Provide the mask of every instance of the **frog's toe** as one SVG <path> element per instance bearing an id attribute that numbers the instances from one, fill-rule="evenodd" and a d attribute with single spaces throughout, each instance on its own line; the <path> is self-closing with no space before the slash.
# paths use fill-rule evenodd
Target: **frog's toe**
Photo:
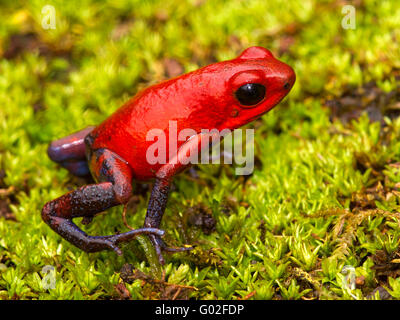
<path id="1" fill-rule="evenodd" d="M 106 240 L 107 245 L 109 248 L 110 249 L 114 251 L 117 255 L 122 256 L 123 254 L 122 250 L 116 245 L 114 241 Z"/>
<path id="2" fill-rule="evenodd" d="M 163 255 L 162 256 L 162 251 L 174 253 L 181 252 L 189 251 L 194 249 L 194 247 L 189 245 L 186 245 L 182 247 L 171 247 L 167 246 L 163 240 L 158 236 L 154 235 L 149 235 L 150 239 L 154 247 L 160 263 L 162 266 L 165 262 Z"/>
<path id="3" fill-rule="evenodd" d="M 103 237 L 104 244 L 110 249 L 114 251 L 119 255 L 121 256 L 122 255 L 122 251 L 118 246 L 119 243 L 126 242 L 130 241 L 138 235 L 144 234 L 148 234 L 154 237 L 159 237 L 164 235 L 164 231 L 156 228 L 143 228 L 141 229 L 136 229 L 123 233 L 110 236 L 107 236 Z"/>
<path id="4" fill-rule="evenodd" d="M 163 265 L 165 264 L 165 260 L 162 254 L 162 246 L 163 242 L 160 237 L 159 237 L 155 235 L 149 235 L 149 239 L 150 239 L 154 248 L 160 264 Z"/>

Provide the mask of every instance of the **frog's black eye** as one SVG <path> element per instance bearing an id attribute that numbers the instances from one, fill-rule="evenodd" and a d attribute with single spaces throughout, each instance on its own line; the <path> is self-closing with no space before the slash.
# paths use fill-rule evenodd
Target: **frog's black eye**
<path id="1" fill-rule="evenodd" d="M 238 100 L 242 105 L 249 106 L 255 105 L 264 99 L 266 90 L 265 86 L 255 83 L 249 83 L 240 87 L 235 93 L 235 95 Z"/>

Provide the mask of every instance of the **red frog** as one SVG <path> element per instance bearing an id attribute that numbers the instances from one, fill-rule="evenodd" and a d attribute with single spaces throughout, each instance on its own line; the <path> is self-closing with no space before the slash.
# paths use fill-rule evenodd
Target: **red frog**
<path id="1" fill-rule="evenodd" d="M 169 190 L 173 176 L 190 165 L 176 161 L 176 157 L 186 154 L 191 150 L 202 146 L 201 141 L 210 137 L 200 132 L 204 129 L 234 130 L 256 119 L 270 110 L 286 96 L 295 82 L 295 73 L 291 67 L 273 57 L 270 51 L 261 47 L 250 47 L 235 59 L 212 64 L 170 80 L 165 81 L 147 88 L 138 93 L 98 126 L 86 128 L 67 137 L 54 141 L 49 145 L 48 154 L 51 159 L 66 168 L 74 175 L 83 176 L 91 173 L 96 183 L 81 187 L 45 204 L 42 210 L 42 218 L 54 231 L 79 248 L 87 252 L 94 252 L 106 249 L 111 249 L 121 254 L 118 244 L 129 241 L 139 234 L 146 234 L 154 245 L 160 264 L 165 263 L 161 251 L 176 252 L 192 249 L 192 247 L 172 248 L 167 246 L 160 237 L 165 233 L 159 227 L 167 203 Z M 82 216 L 85 222 L 90 222 L 94 215 L 111 207 L 127 203 L 132 194 L 132 179 L 140 181 L 155 179 L 143 228 L 109 236 L 90 236 L 83 232 L 71 219 Z M 177 131 L 188 128 L 193 129 L 196 134 L 185 141 L 178 141 L 176 153 L 169 157 L 165 163 L 150 163 L 146 158 L 147 150 L 154 142 L 146 138 L 149 131 L 155 128 L 164 132 L 168 142 L 170 121 L 175 121 Z"/>

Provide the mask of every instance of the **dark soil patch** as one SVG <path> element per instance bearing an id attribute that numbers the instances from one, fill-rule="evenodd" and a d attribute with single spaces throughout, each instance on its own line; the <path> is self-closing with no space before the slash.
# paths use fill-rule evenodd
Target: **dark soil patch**
<path id="1" fill-rule="evenodd" d="M 14 34 L 9 37 L 6 47 L 2 56 L 6 59 L 13 59 L 18 57 L 25 52 L 38 51 L 40 55 L 49 56 L 59 56 L 68 58 L 70 53 L 69 45 L 66 47 L 58 47 L 56 48 L 49 45 L 42 41 L 36 33 L 32 32 L 27 32 L 29 33 Z"/>
<path id="2" fill-rule="evenodd" d="M 351 211 L 354 212 L 371 209 L 377 209 L 376 200 L 382 202 L 388 200 L 390 197 L 399 195 L 399 192 L 383 186 L 379 181 L 376 185 L 370 188 L 365 188 L 359 191 L 352 194 L 350 204 L 349 206 Z"/>
<path id="3" fill-rule="evenodd" d="M 2 217 L 6 219 L 6 220 L 10 220 L 17 221 L 16 218 L 15 214 L 11 211 L 10 204 L 13 203 L 17 203 L 17 201 L 12 193 L 13 192 L 13 188 L 6 185 L 4 181 L 5 174 L 5 170 L 0 170 L 0 218 Z"/>
<path id="4" fill-rule="evenodd" d="M 2 217 L 6 219 L 7 220 L 17 221 L 15 214 L 11 211 L 10 206 L 10 200 L 7 198 L 3 198 L 5 199 L 0 198 L 0 217 Z"/>
<path id="5" fill-rule="evenodd" d="M 49 52 L 49 48 L 45 44 L 40 41 L 35 33 L 28 33 L 24 34 L 17 34 L 11 35 L 8 41 L 8 45 L 3 55 L 4 59 L 13 59 L 19 56 L 22 52 L 38 50 L 40 54 L 44 54 Z"/>
<path id="6" fill-rule="evenodd" d="M 184 218 L 189 226 L 193 226 L 201 229 L 204 234 L 208 235 L 215 231 L 216 222 L 212 214 L 212 209 L 208 208 L 202 204 L 198 204 L 198 205 L 188 208 L 184 214 Z"/>
<path id="7" fill-rule="evenodd" d="M 397 118 L 400 114 L 400 83 L 396 89 L 389 92 L 385 92 L 377 86 L 376 82 L 370 82 L 359 88 L 347 88 L 340 97 L 325 101 L 325 105 L 331 109 L 331 120 L 335 120 L 338 119 L 344 123 L 348 123 L 355 119 L 359 118 L 363 112 L 367 113 L 371 121 L 379 121 L 384 125 L 383 118 L 387 116 L 392 119 Z M 400 76 L 396 76 L 396 81 L 400 82 Z"/>

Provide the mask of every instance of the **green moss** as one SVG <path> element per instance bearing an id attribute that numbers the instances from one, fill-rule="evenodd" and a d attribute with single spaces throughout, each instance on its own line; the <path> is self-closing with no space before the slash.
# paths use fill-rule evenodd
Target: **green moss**
<path id="1" fill-rule="evenodd" d="M 373 81 L 386 93 L 399 89 L 400 3 L 395 1 L 363 1 L 356 9 L 357 26 L 355 30 L 342 30 L 341 2 L 333 1 L 121 1 L 47 1 L 31 0 L 21 6 L 11 3 L 1 5 L 0 52 L 0 298 L 5 299 L 100 299 L 121 298 L 123 292 L 132 299 L 168 298 L 225 299 L 364 299 L 369 295 L 379 299 L 379 293 L 371 293 L 380 285 L 398 300 L 400 288 L 397 270 L 400 235 L 398 220 L 399 205 L 400 119 L 386 117 L 382 123 L 372 123 L 366 114 L 347 124 L 330 120 L 331 113 L 325 102 Z M 186 172 L 176 177 L 162 226 L 167 231 L 166 240 L 173 245 L 197 244 L 195 252 L 165 256 L 167 261 L 160 279 L 148 278 L 157 271 L 147 263 L 145 252 L 138 240 L 124 246 L 124 255 L 120 257 L 113 252 L 86 254 L 59 237 L 40 219 L 42 204 L 84 184 L 47 159 L 46 148 L 50 141 L 103 120 L 139 89 L 169 77 L 165 58 L 173 59 L 187 72 L 209 63 L 233 57 L 250 45 L 266 46 L 295 69 L 298 83 L 280 106 L 249 126 L 255 128 L 257 166 L 253 174 L 247 178 L 235 176 L 233 166 L 202 165 L 196 168 L 200 179 L 193 180 Z M 117 207 L 98 217 L 88 226 L 80 225 L 87 233 L 101 235 L 126 230 L 122 220 L 122 207 Z M 216 221 L 215 231 L 208 234 L 188 224 L 186 209 L 198 206 L 205 209 Z M 131 226 L 142 226 L 149 194 L 138 195 L 134 215 L 128 211 L 127 219 Z M 41 8 L 49 3 L 56 8 L 56 30 L 46 30 L 41 27 Z M 57 272 L 55 289 L 43 289 L 42 280 L 47 276 L 41 269 L 48 264 Z M 345 265 L 353 266 L 359 283 L 352 291 L 345 286 L 346 276 L 342 271 Z M 137 273 L 130 283 L 122 281 L 120 270 L 126 262 L 147 276 Z"/>

